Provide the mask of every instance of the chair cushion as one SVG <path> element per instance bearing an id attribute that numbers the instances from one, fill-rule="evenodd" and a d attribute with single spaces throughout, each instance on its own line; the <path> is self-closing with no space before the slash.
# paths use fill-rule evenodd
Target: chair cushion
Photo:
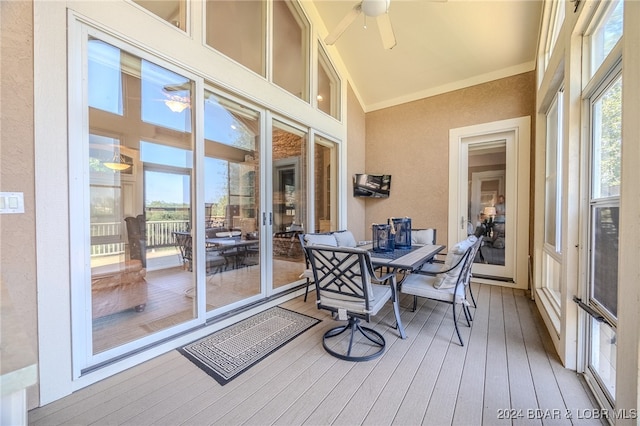
<path id="1" fill-rule="evenodd" d="M 446 287 L 436 288 L 435 284 L 438 277 L 418 274 L 409 274 L 402 283 L 401 290 L 402 293 L 448 302 L 454 302 L 454 291 L 456 291 L 454 287 Z M 465 301 L 465 286 L 461 286 L 457 288 L 456 303 L 461 303 Z"/>
<path id="2" fill-rule="evenodd" d="M 446 270 L 451 268 L 459 262 L 469 248 L 477 241 L 477 237 L 475 235 L 471 235 L 466 239 L 459 242 L 452 248 L 447 253 L 442 270 Z M 445 273 L 437 275 L 434 282 L 434 286 L 436 289 L 445 288 L 452 288 L 456 285 L 460 271 L 464 265 L 461 262 L 457 267 Z"/>
<path id="3" fill-rule="evenodd" d="M 434 237 L 434 229 L 425 229 L 423 230 L 411 230 L 411 244 L 435 244 Z"/>
<path id="4" fill-rule="evenodd" d="M 217 232 L 216 234 L 216 237 L 222 238 L 227 237 L 237 237 L 242 235 L 242 232 L 240 231 L 225 231 L 221 232 Z"/>
<path id="5" fill-rule="evenodd" d="M 306 234 L 304 238 L 306 245 L 312 246 L 315 245 L 321 245 L 328 246 L 337 247 L 338 245 L 336 238 L 333 234 Z"/>
<path id="6" fill-rule="evenodd" d="M 312 280 L 314 279 L 313 272 L 311 268 L 307 268 L 309 269 L 305 269 L 299 276 L 299 278 L 304 278 Z"/>
<path id="7" fill-rule="evenodd" d="M 320 303 L 325 306 L 330 306 L 336 308 L 342 308 L 348 311 L 358 313 L 375 315 L 391 297 L 391 289 L 388 285 L 370 284 L 369 291 L 371 292 L 369 312 L 366 311 L 364 299 L 359 299 L 340 294 L 323 291 L 320 292 Z"/>
<path id="8" fill-rule="evenodd" d="M 337 242 L 337 247 L 349 247 L 353 248 L 357 247 L 357 243 L 354 236 L 351 231 L 347 230 L 343 231 L 334 232 L 333 234 Z"/>

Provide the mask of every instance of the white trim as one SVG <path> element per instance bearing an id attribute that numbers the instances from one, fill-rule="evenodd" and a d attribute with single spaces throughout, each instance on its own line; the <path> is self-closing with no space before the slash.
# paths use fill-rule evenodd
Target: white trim
<path id="1" fill-rule="evenodd" d="M 515 197 L 507 195 L 507 210 L 516 211 L 515 222 L 510 225 L 515 238 L 515 248 L 513 270 L 514 288 L 528 289 L 528 252 L 529 230 L 529 161 L 531 129 L 531 116 L 516 118 L 453 129 L 449 131 L 449 198 L 448 245 L 453 247 L 460 235 L 460 212 L 467 211 L 467 201 L 460 198 L 460 191 L 466 191 L 466 183 L 460 183 L 461 170 L 467 170 L 467 156 L 462 154 L 464 141 L 488 135 L 511 133 L 513 137 L 513 143 L 507 143 L 507 159 L 511 158 L 513 161 L 507 160 L 507 167 L 514 167 L 513 173 L 516 178 L 515 182 L 507 180 L 507 185 L 516 185 L 511 190 L 507 187 L 506 194 L 515 194 Z M 465 212 L 462 219 L 466 225 Z M 511 175 L 507 169 L 507 176 Z M 494 282 L 498 284 L 506 283 Z"/>
<path id="2" fill-rule="evenodd" d="M 637 143 L 640 138 L 640 100 L 637 95 L 640 91 L 640 21 L 640 1 L 625 1 L 623 61 L 623 105 L 622 130 L 626 143 L 623 141 L 621 198 L 620 223 L 621 230 L 619 242 L 620 246 L 618 275 L 619 280 L 618 333 L 619 342 L 616 362 L 618 367 L 616 381 L 616 408 L 638 409 L 640 398 L 640 326 L 640 305 L 638 301 L 640 297 L 640 263 L 637 258 L 640 251 L 640 227 L 638 227 L 638 213 L 640 209 L 640 166 L 640 144 Z"/>
<path id="3" fill-rule="evenodd" d="M 372 112 L 381 109 L 441 94 L 450 92 L 464 88 L 482 84 L 492 81 L 497 80 L 532 71 L 536 68 L 536 60 L 516 65 L 499 70 L 462 80 L 417 92 L 385 101 L 367 105 L 365 112 Z"/>
<path id="4" fill-rule="evenodd" d="M 71 337 L 69 271 L 70 254 L 67 249 L 69 245 L 68 169 L 66 92 L 67 72 L 66 54 L 67 50 L 67 17 L 65 7 L 57 2 L 33 2 L 34 18 L 34 93 L 34 145 L 35 194 L 36 234 L 36 256 L 38 315 L 38 333 L 40 405 L 47 404 L 72 392 Z"/>

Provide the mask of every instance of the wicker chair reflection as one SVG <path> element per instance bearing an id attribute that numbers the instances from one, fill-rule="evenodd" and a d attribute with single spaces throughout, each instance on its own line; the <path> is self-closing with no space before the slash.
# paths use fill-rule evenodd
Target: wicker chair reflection
<path id="1" fill-rule="evenodd" d="M 369 252 L 363 249 L 342 247 L 315 246 L 305 246 L 306 252 L 313 271 L 318 309 L 324 309 L 336 314 L 338 320 L 348 320 L 346 324 L 331 329 L 323 335 L 323 346 L 328 353 L 340 359 L 354 361 L 366 361 L 380 356 L 384 351 L 386 342 L 382 334 L 371 328 L 361 325 L 361 319 L 369 322 L 371 317 L 377 314 L 387 301 L 392 300 L 398 332 L 401 338 L 407 338 L 401 322 L 398 300 L 397 285 L 394 273 L 378 277 L 374 273 Z M 358 332 L 372 344 L 358 349 L 358 355 L 352 353 Z M 329 340 L 350 331 L 348 345 L 341 339 Z M 386 281 L 390 285 L 380 285 Z"/>
<path id="2" fill-rule="evenodd" d="M 470 237 L 458 243 L 448 252 L 444 264 L 425 265 L 422 269 L 409 274 L 402 284 L 401 293 L 413 295 L 413 310 L 415 311 L 417 304 L 417 296 L 448 303 L 452 305 L 454 326 L 461 346 L 465 346 L 457 323 L 456 305 L 461 305 L 468 327 L 472 318 L 466 298 L 467 287 L 470 283 L 472 263 L 483 238 Z"/>

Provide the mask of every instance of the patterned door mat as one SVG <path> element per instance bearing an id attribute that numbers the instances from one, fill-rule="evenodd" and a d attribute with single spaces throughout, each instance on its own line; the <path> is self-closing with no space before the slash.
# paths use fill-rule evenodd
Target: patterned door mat
<path id="1" fill-rule="evenodd" d="M 177 350 L 222 385 L 226 384 L 266 357 L 321 321 L 315 318 L 279 307 L 273 307 L 180 348 Z"/>

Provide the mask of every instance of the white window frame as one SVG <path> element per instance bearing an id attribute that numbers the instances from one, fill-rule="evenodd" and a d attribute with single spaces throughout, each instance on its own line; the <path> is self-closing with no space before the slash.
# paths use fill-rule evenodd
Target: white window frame
<path id="1" fill-rule="evenodd" d="M 593 101 L 598 99 L 622 73 L 622 36 L 601 63 L 594 70 L 593 55 L 593 43 L 597 42 L 593 36 L 605 22 L 619 2 L 600 2 L 584 34 L 582 44 L 582 58 L 583 80 L 581 97 L 582 101 L 583 132 L 582 137 L 582 156 L 581 161 L 584 171 L 582 175 L 580 218 L 581 225 L 580 238 L 583 249 L 581 253 L 581 281 L 579 285 L 578 293 L 585 304 L 590 304 L 590 286 L 588 282 L 591 276 L 591 222 L 593 206 L 616 205 L 620 206 L 620 196 L 610 197 L 593 197 L 591 167 L 592 161 L 593 125 L 591 111 Z M 593 318 L 581 309 L 578 314 L 581 333 L 578 337 L 578 346 L 582 352 L 578 354 L 579 361 L 578 370 L 583 372 L 591 389 L 599 403 L 602 407 L 611 411 L 615 404 L 598 384 L 599 380 L 594 375 L 589 366 L 591 346 L 590 335 L 590 324 Z M 597 304 L 591 306 L 597 308 Z"/>

